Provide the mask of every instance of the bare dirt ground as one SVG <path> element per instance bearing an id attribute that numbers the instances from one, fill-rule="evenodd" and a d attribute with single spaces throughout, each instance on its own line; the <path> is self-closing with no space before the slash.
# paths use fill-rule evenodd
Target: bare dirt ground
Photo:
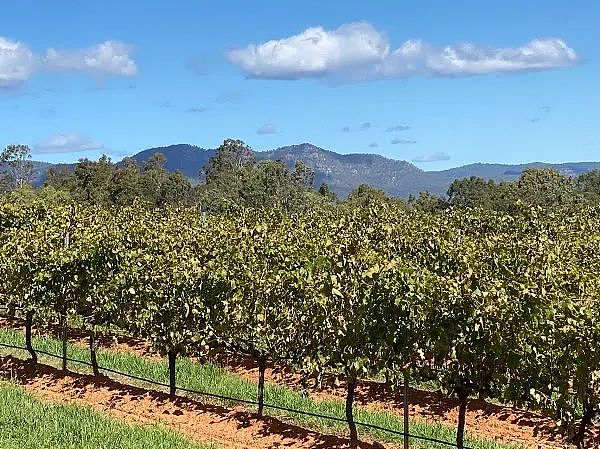
<path id="1" fill-rule="evenodd" d="M 571 447 L 564 443 L 562 434 L 553 421 L 535 413 L 506 406 L 494 404 L 472 398 L 468 403 L 467 422 L 467 431 L 474 436 L 506 443 L 520 444 L 524 447 L 546 449 Z M 457 401 L 437 392 L 410 388 L 410 415 L 412 419 L 455 426 L 457 421 L 458 405 Z M 362 381 L 357 388 L 356 402 L 372 410 L 384 410 L 402 417 L 403 397 L 401 393 L 380 382 Z M 329 384 L 321 388 L 306 387 L 307 382 L 299 374 L 278 366 L 269 366 L 266 373 L 267 382 L 284 385 L 304 390 L 315 400 L 332 399 L 343 399 L 345 395 L 344 385 L 337 387 Z M 109 336 L 100 339 L 101 346 L 112 350 L 133 352 L 146 357 L 156 358 L 146 343 L 124 337 Z M 245 358 L 223 357 L 216 361 L 229 370 L 251 381 L 256 381 L 258 374 L 257 364 Z M 591 447 L 600 447 L 600 423 L 587 434 L 587 444 Z M 241 409 L 229 410 L 227 416 L 234 414 L 238 422 L 251 423 L 251 415 Z M 23 324 L 18 320 L 0 318 L 0 326 L 8 326 L 18 328 Z M 76 343 L 86 344 L 85 334 L 74 332 L 72 336 Z M 288 426 L 302 431 L 302 441 L 308 436 L 316 434 L 294 426 Z M 348 442 L 340 439 L 337 446 L 326 445 L 321 447 L 346 447 Z M 267 438 L 258 447 L 279 447 L 278 445 L 270 446 Z M 256 421 L 250 427 L 265 427 L 263 421 Z M 289 446 L 292 447 L 315 447 L 312 440 L 308 446 Z M 58 330 L 50 328 L 46 331 L 55 334 Z M 254 446 L 224 446 L 222 447 L 255 447 Z M 127 413 L 135 415 L 136 411 L 132 409 Z M 256 436 L 265 434 L 261 429 Z M 280 426 L 287 426 L 278 421 Z M 182 432 L 188 434 L 184 428 Z M 288 439 L 290 434 L 286 431 Z"/>
<path id="2" fill-rule="evenodd" d="M 97 411 L 131 422 L 145 424 L 162 423 L 171 429 L 198 441 L 217 444 L 220 449 L 291 448 L 350 448 L 349 441 L 340 437 L 313 432 L 300 427 L 283 423 L 277 419 L 268 417 L 258 420 L 255 415 L 241 409 L 229 409 L 179 397 L 172 401 L 167 394 L 126 385 L 104 377 L 98 378 L 88 375 L 65 373 L 45 365 L 38 365 L 8 356 L 0 358 L 0 376 L 17 380 L 30 393 L 44 401 L 55 403 L 67 403 L 90 406 Z M 365 443 L 360 443 L 359 448 L 364 449 L 380 448 L 382 446 Z"/>
<path id="3" fill-rule="evenodd" d="M 476 437 L 493 440 L 497 442 L 519 444 L 527 448 L 544 449 L 564 448 L 572 447 L 565 443 L 561 431 L 552 420 L 535 413 L 507 406 L 499 405 L 472 398 L 468 403 L 466 422 L 467 432 Z M 409 411 L 411 419 L 456 426 L 458 415 L 458 401 L 439 392 L 410 388 L 409 393 Z M 396 391 L 381 382 L 361 381 L 357 388 L 355 402 L 372 410 L 384 410 L 402 418 L 403 402 L 403 395 L 401 391 Z M 265 378 L 267 382 L 285 385 L 296 388 L 302 388 L 303 380 L 298 374 L 277 366 L 269 366 L 265 374 Z M 255 380 L 258 375 L 258 368 L 254 362 L 238 358 L 226 358 L 221 362 L 229 370 L 249 380 Z M 312 387 L 308 389 L 309 395 L 316 400 L 333 399 L 343 399 L 345 395 L 345 384 L 335 387 L 331 383 L 321 388 Z M 596 425 L 587 435 L 589 447 L 600 447 L 600 425 Z"/>

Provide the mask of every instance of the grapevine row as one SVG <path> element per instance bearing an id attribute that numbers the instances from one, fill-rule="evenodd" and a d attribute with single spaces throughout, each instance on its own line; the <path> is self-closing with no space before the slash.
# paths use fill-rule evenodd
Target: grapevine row
<path id="1" fill-rule="evenodd" d="M 331 208 L 298 215 L 269 211 L 242 210 L 234 214 L 206 216 L 193 209 L 154 210 L 132 206 L 118 210 L 76 206 L 57 206 L 38 201 L 26 205 L 0 203 L 0 303 L 27 317 L 27 344 L 31 351 L 31 323 L 58 321 L 65 330 L 68 320 L 79 322 L 90 335 L 91 360 L 95 366 L 96 333 L 110 326 L 148 341 L 169 360 L 171 393 L 175 394 L 176 357 L 228 351 L 252 357 L 259 363 L 259 416 L 263 413 L 264 372 L 267 361 L 282 361 L 319 378 L 330 374 L 347 380 L 346 416 L 352 440 L 358 439 L 352 411 L 354 390 L 359 380 L 382 375 L 397 385 L 410 379 L 433 380 L 446 392 L 460 399 L 456 445 L 463 448 L 466 407 L 468 396 L 489 397 L 540 410 L 557 420 L 579 447 L 583 447 L 585 434 L 600 410 L 600 211 L 591 209 L 569 215 L 533 210 L 517 216 L 476 210 L 456 211 L 435 215 L 383 206 L 366 209 Z"/>

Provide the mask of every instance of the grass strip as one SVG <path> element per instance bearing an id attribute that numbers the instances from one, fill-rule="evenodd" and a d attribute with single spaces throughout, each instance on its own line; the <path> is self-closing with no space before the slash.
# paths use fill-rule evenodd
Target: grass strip
<path id="1" fill-rule="evenodd" d="M 166 449 L 205 449 L 217 447 L 192 442 L 177 434 L 160 426 L 147 426 L 133 425 L 96 413 L 91 408 L 71 405 L 55 405 L 42 403 L 27 393 L 20 387 L 8 381 L 0 381 L 0 449 L 18 448 L 23 449 L 145 449 L 149 448 Z"/>
<path id="2" fill-rule="evenodd" d="M 235 398 L 256 400 L 257 385 L 212 363 L 199 363 L 184 357 L 177 359 L 177 385 L 184 388 Z M 168 383 L 168 372 L 166 360 L 159 361 L 128 352 L 99 349 L 97 353 L 99 365 L 158 382 Z M 330 400 L 316 401 L 301 392 L 286 386 L 266 383 L 265 388 L 265 403 L 302 411 L 331 416 L 344 417 L 344 402 L 340 400 Z M 267 415 L 280 417 L 294 424 L 301 425 L 321 431 L 332 432 L 343 435 L 346 430 L 345 423 L 267 408 Z M 373 411 L 361 406 L 355 406 L 355 420 L 361 422 L 401 432 L 403 428 L 402 416 L 384 411 Z M 417 421 L 413 419 L 410 425 L 410 434 L 451 442 L 455 441 L 455 429 L 443 424 Z M 34 336 L 33 343 L 35 348 L 55 354 L 61 354 L 61 342 L 55 338 Z M 474 449 L 513 449 L 521 446 L 508 445 L 471 437 L 467 435 L 466 445 Z M 360 432 L 382 442 L 402 442 L 402 437 L 391 433 L 365 427 L 360 427 Z M 0 342 L 7 344 L 23 345 L 23 333 L 12 329 L 0 328 Z M 89 352 L 86 348 L 69 343 L 67 355 L 71 358 L 89 361 Z M 411 447 L 420 449 L 431 448 L 441 449 L 449 446 L 411 439 Z M 89 373 L 91 369 L 87 365 L 69 364 L 72 370 Z M 42 355 L 40 361 L 57 367 L 60 361 Z M 200 397 L 203 402 L 231 405 L 224 401 Z M 28 354 L 24 351 L 18 351 L 20 357 L 27 358 Z M 0 353 L 8 353 L 3 348 Z"/>

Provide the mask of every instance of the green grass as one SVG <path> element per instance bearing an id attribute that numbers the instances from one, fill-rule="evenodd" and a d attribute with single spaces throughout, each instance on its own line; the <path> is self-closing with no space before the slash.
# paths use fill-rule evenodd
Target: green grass
<path id="1" fill-rule="evenodd" d="M 179 358 L 177 362 L 177 386 L 230 397 L 253 400 L 256 398 L 256 385 L 211 363 L 198 363 L 186 358 Z M 344 403 L 340 400 L 315 401 L 301 392 L 285 386 L 269 384 L 265 385 L 265 402 L 292 409 L 332 416 L 344 417 Z M 100 349 L 98 353 L 98 363 L 102 366 L 163 383 L 168 383 L 168 373 L 166 361 L 158 361 L 142 357 L 134 354 Z M 345 434 L 346 428 L 345 423 L 266 408 L 266 414 L 282 418 L 287 421 L 321 431 Z M 355 420 L 402 432 L 403 428 L 402 417 L 385 411 L 372 411 L 358 405 L 355 409 Z M 448 426 L 411 420 L 411 434 L 452 442 L 455 440 L 455 429 Z M 61 354 L 61 344 L 59 340 L 48 337 L 34 337 L 34 347 L 55 354 Z M 374 429 L 359 426 L 359 432 L 382 442 L 400 442 L 402 437 Z M 467 445 L 475 449 L 502 449 L 518 447 L 467 437 Z M 23 333 L 5 328 L 0 328 L 0 343 L 23 345 Z M 89 353 L 86 348 L 70 344 L 68 350 L 69 358 L 89 361 Z M 411 448 L 443 448 L 449 447 L 411 439 Z M 84 365 L 74 363 L 69 365 L 70 369 L 82 372 L 90 372 L 90 368 Z M 40 361 L 56 366 L 61 362 L 56 359 L 40 356 Z M 226 401 L 222 401 L 201 397 L 202 402 L 218 403 L 228 405 Z M 9 353 L 25 358 L 29 355 L 24 351 L 11 350 Z M 7 353 L 6 349 L 0 348 L 0 353 Z"/>
<path id="2" fill-rule="evenodd" d="M 131 425 L 102 415 L 93 411 L 88 407 L 81 407 L 70 405 L 53 405 L 45 404 L 33 398 L 20 387 L 4 380 L 0 385 L 0 445 L 0 449 L 114 449 L 145 449 L 149 448 L 172 449 L 207 449 L 212 446 L 198 444 L 187 440 L 183 437 L 159 426 L 147 426 Z"/>

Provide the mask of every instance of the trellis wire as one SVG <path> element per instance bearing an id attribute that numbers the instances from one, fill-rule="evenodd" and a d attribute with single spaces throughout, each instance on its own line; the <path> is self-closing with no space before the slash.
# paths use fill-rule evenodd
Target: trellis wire
<path id="1" fill-rule="evenodd" d="M 454 443 L 434 438 L 411 434 L 367 423 L 355 421 L 356 425 L 389 433 L 400 436 L 406 436 L 414 439 L 454 447 L 458 446 Z M 177 390 L 192 394 L 224 400 L 251 405 L 259 405 L 258 401 L 237 398 L 180 387 L 177 387 Z M 346 419 L 328 415 L 323 415 L 316 413 L 306 411 L 291 409 L 277 405 L 264 403 L 264 407 L 283 411 L 333 421 L 347 423 Z M 117 375 L 166 388 L 170 388 L 170 385 L 160 382 L 144 378 L 131 374 L 100 366 L 98 368 L 106 372 L 112 373 Z M 22 346 L 0 343 L 0 347 L 27 351 L 27 348 Z M 73 363 L 77 363 L 88 366 L 93 366 L 90 362 L 67 357 L 66 360 Z M 64 357 L 45 351 L 36 349 L 35 352 L 54 358 L 62 359 Z M 473 449 L 469 447 L 464 446 L 464 449 Z"/>

